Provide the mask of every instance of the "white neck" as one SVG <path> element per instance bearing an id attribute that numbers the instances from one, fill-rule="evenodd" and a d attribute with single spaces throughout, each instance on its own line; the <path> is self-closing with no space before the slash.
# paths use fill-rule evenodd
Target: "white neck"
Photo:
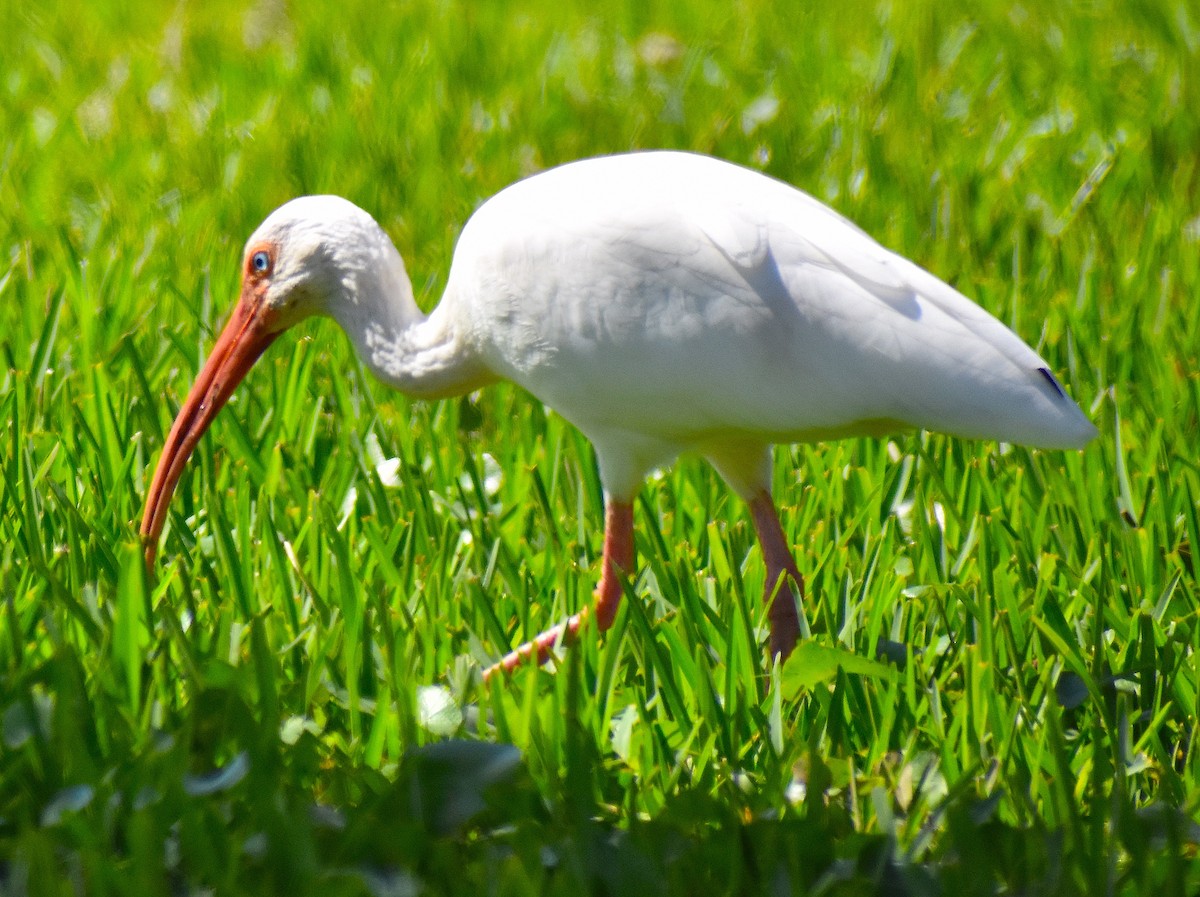
<path id="1" fill-rule="evenodd" d="M 414 301 L 411 285 L 398 251 L 381 231 L 379 242 L 368 249 L 359 244 L 353 262 L 342 267 L 340 289 L 344 301 L 333 303 L 330 311 L 354 344 L 359 355 L 380 380 L 411 396 L 435 398 L 462 394 L 496 379 L 478 359 L 473 347 L 464 339 L 464 327 L 455 319 L 448 293 L 430 315 L 423 314 Z"/>

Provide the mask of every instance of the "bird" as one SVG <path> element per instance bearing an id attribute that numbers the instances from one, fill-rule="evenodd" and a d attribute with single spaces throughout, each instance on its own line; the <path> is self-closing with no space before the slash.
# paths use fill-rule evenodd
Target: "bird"
<path id="1" fill-rule="evenodd" d="M 244 245 L 238 302 L 174 420 L 149 489 L 140 531 L 152 567 L 173 492 L 198 441 L 252 366 L 284 330 L 315 314 L 334 318 L 368 368 L 384 383 L 416 398 L 435 399 L 465 394 L 502 380 L 516 383 L 579 429 L 593 446 L 605 496 L 603 550 L 593 604 L 505 654 L 485 675 L 546 661 L 558 644 L 573 641 L 590 614 L 601 633 L 612 625 L 624 591 L 621 579 L 635 573 L 633 501 L 647 474 L 687 451 L 706 458 L 747 506 L 764 557 L 769 657 L 785 661 L 799 639 L 804 585 L 771 495 L 771 447 L 921 429 L 1051 449 L 1080 449 L 1098 433 L 1040 356 L 997 318 L 925 269 L 884 247 L 848 219 L 798 188 L 747 167 L 695 152 L 653 150 L 594 157 L 553 167 L 513 183 L 482 203 L 461 228 L 442 298 L 427 315 L 418 307 L 400 252 L 374 217 L 346 199 L 328 195 L 296 197 L 269 214 Z"/>

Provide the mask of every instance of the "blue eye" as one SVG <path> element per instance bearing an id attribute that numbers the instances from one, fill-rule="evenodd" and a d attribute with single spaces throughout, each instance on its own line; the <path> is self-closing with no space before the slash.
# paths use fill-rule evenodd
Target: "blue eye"
<path id="1" fill-rule="evenodd" d="M 265 251 L 261 250 L 254 253 L 251 257 L 251 266 L 252 270 L 258 273 L 266 273 L 270 268 L 270 255 Z"/>

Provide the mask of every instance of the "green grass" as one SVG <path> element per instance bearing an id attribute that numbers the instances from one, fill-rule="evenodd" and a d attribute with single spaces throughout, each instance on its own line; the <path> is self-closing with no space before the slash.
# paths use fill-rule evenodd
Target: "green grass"
<path id="1" fill-rule="evenodd" d="M 9 3 L 0 14 L 0 643 L 0 894 L 290 893 L 1189 894 L 1199 889 L 1197 699 L 1200 394 L 1196 292 L 1200 279 L 1200 12 L 1183 3 L 813 5 L 755 2 L 508 3 L 152 4 L 133 0 L 58 10 Z M 299 192 L 340 192 L 376 214 L 402 250 L 424 306 L 437 302 L 457 231 L 479 201 L 525 173 L 584 155 L 658 145 L 691 148 L 759 167 L 830 202 L 880 239 L 971 294 L 1042 350 L 1102 432 L 1084 453 L 1033 452 L 921 435 L 778 450 L 774 486 L 809 585 L 810 640 L 782 676 L 764 667 L 763 568 L 746 512 L 706 467 L 689 458 L 648 483 L 635 508 L 640 569 L 613 631 L 569 654 L 557 672 L 529 670 L 484 689 L 478 666 L 587 602 L 596 578 L 604 513 L 594 459 L 584 438 L 517 389 L 501 386 L 456 402 L 413 404 L 369 379 L 332 323 L 314 322 L 275 346 L 203 441 L 177 494 L 156 574 L 145 577 L 136 532 L 144 490 L 172 416 L 233 301 L 241 241 L 270 209 Z M 396 458 L 399 483 L 387 485 L 379 462 Z"/>

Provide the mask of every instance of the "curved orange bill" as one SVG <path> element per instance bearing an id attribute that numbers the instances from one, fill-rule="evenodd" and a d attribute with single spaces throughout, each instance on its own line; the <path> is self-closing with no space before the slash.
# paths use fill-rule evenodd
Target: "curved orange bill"
<path id="1" fill-rule="evenodd" d="M 173 424 L 148 492 L 140 533 L 144 541 L 147 566 L 153 563 L 170 501 L 184 467 L 199 440 L 242 379 L 279 333 L 272 325 L 275 314 L 255 292 L 244 288 L 239 301 L 188 395 Z"/>

